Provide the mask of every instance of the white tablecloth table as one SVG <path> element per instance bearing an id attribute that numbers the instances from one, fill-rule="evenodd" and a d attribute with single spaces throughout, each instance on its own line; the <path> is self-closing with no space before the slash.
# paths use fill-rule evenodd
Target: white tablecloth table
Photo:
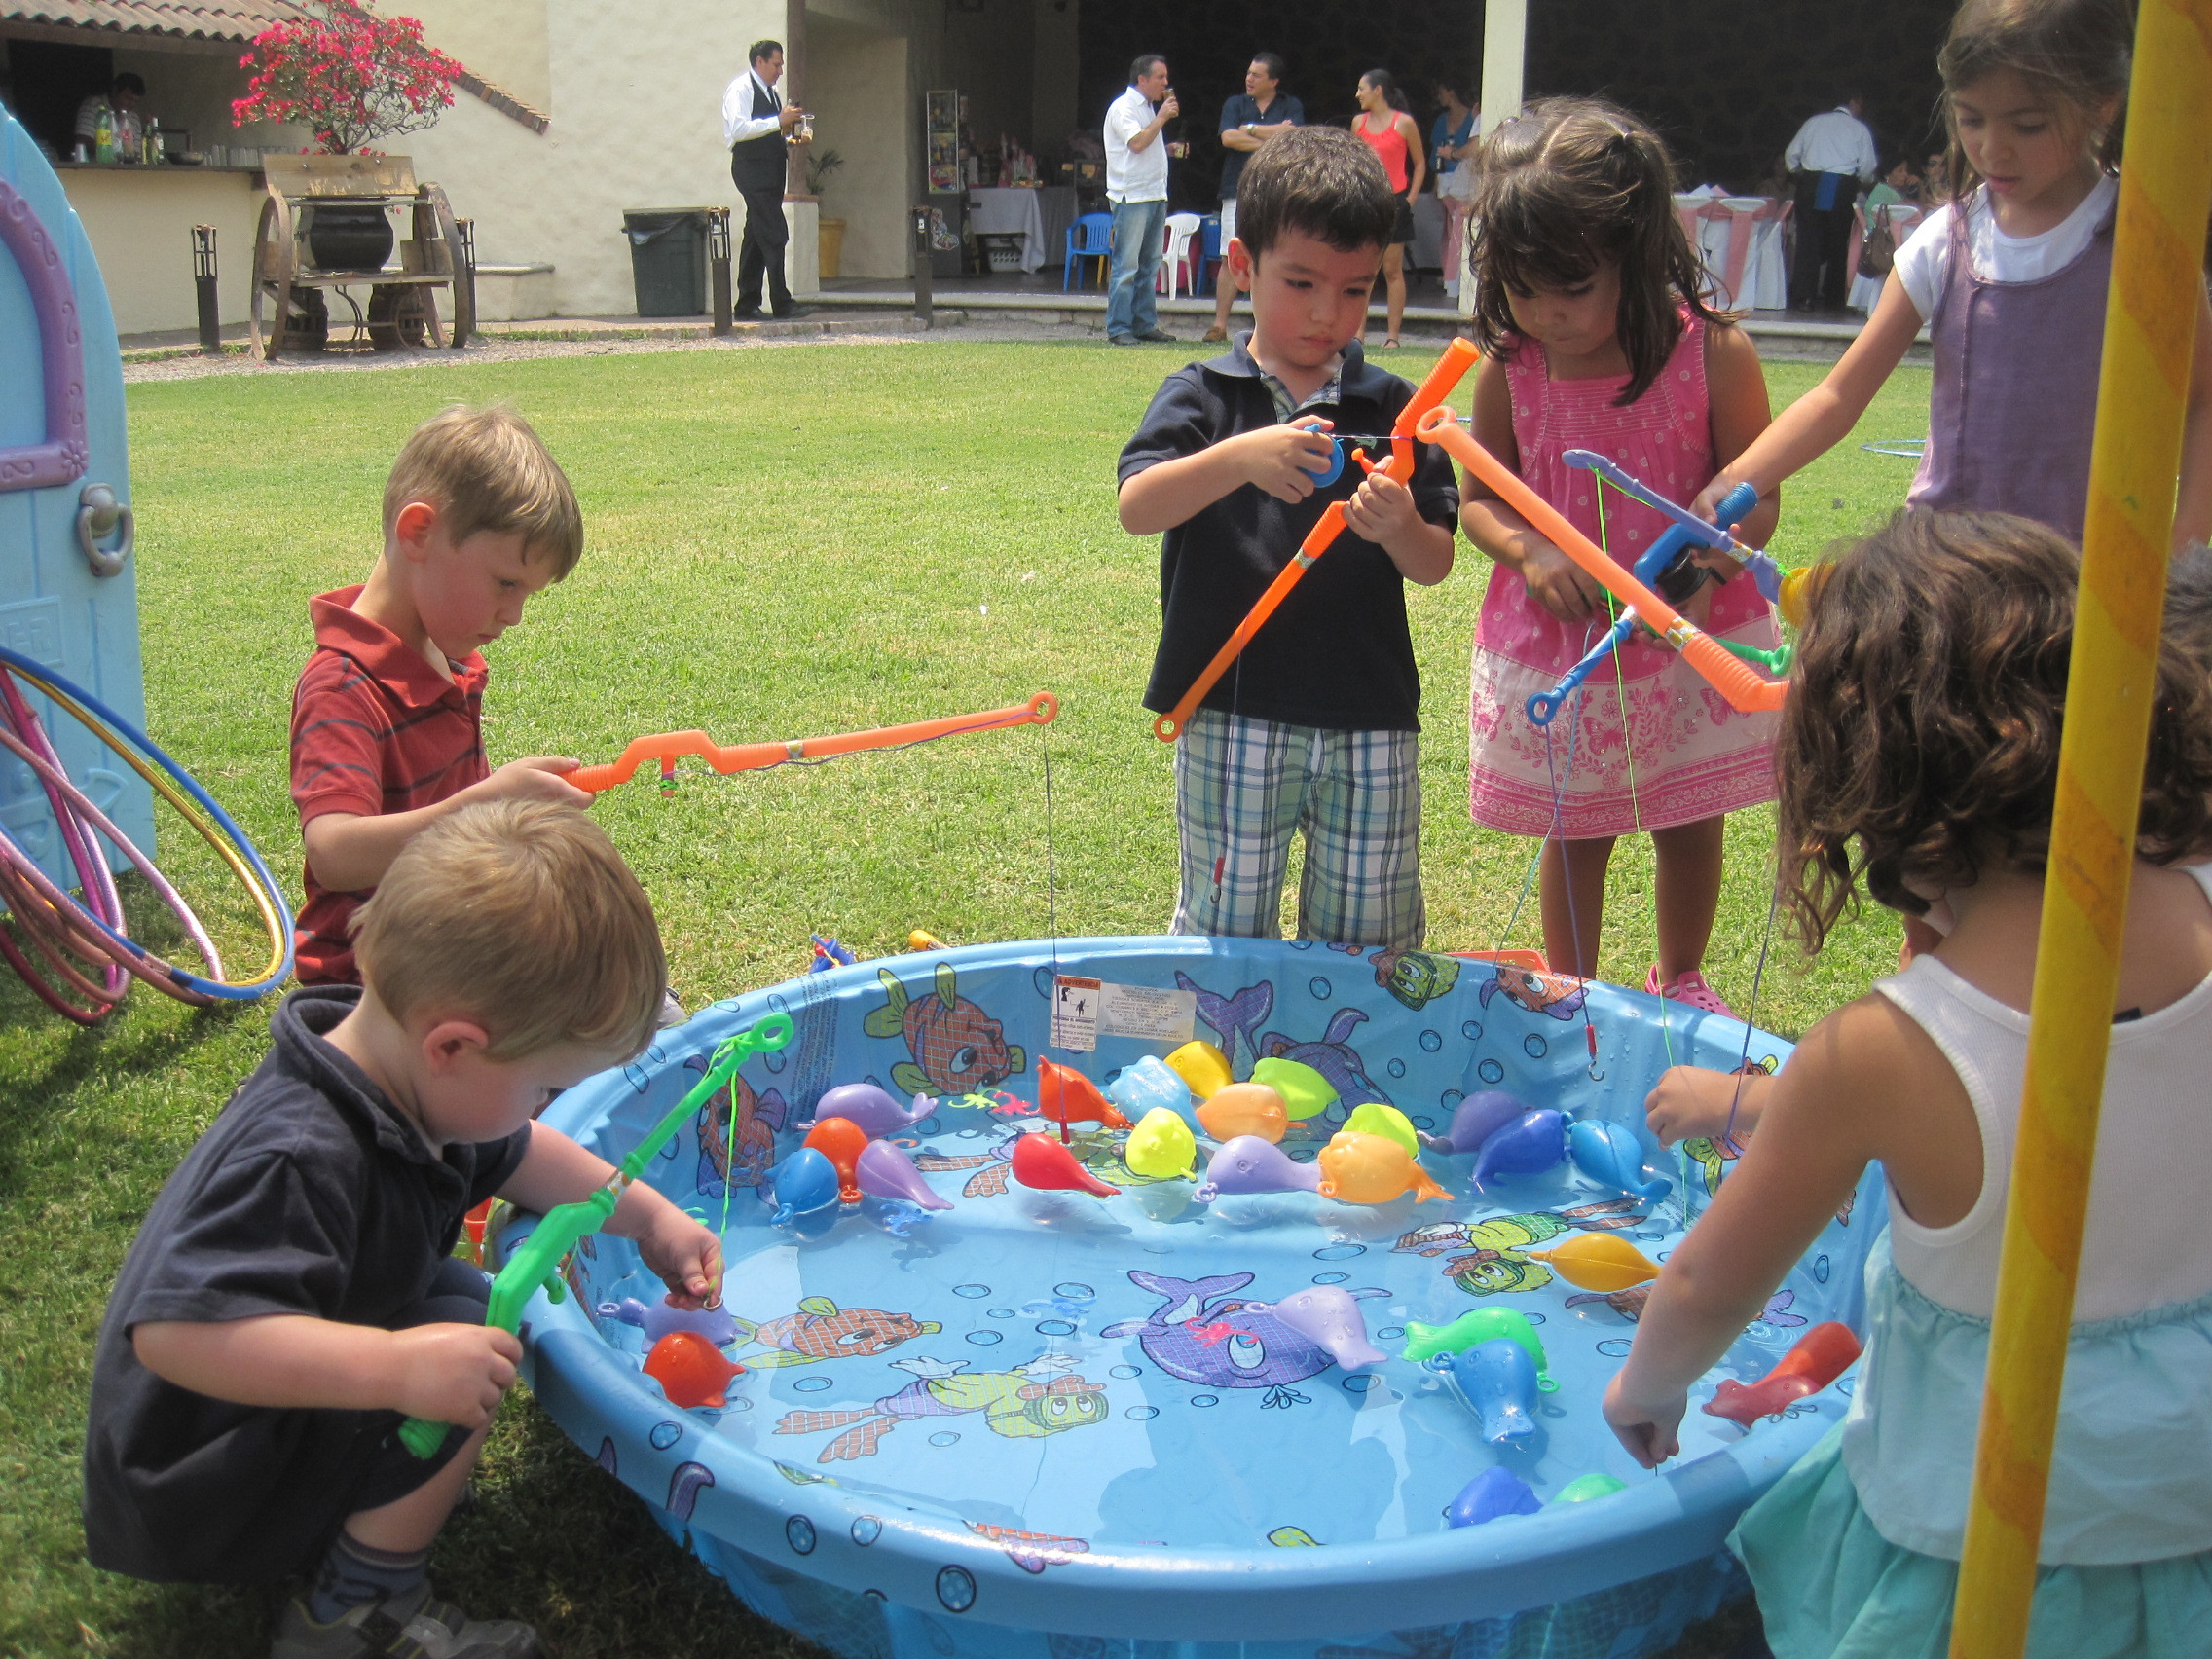
<path id="1" fill-rule="evenodd" d="M 1075 191 L 1071 186 L 975 189 L 969 193 L 971 233 L 977 235 L 1014 234 L 1024 238 L 1018 268 L 1027 273 L 1063 262 L 1065 233 L 1075 217 Z"/>

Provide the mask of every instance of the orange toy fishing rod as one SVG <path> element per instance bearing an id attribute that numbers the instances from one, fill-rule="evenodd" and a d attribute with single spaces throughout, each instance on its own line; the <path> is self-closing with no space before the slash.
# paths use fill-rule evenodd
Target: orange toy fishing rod
<path id="1" fill-rule="evenodd" d="M 1155 733 L 1163 742 L 1174 742 L 1196 709 L 1309 569 L 1329 548 L 1346 524 L 1343 502 L 1332 502 L 1311 529 L 1294 557 L 1281 571 L 1198 677 L 1169 712 L 1156 719 Z M 1361 459 L 1361 466 L 1404 482 L 1411 478 L 1415 465 L 1413 440 L 1418 423 L 1430 411 L 1440 406 L 1461 378 L 1479 361 L 1479 350 L 1466 340 L 1454 340 L 1396 420 L 1392 429 L 1392 456 L 1380 468 Z"/>
<path id="2" fill-rule="evenodd" d="M 1778 710 L 1786 697 L 1787 682 L 1766 682 L 1604 552 L 1456 423 L 1452 410 L 1439 406 L 1422 415 L 1416 429 L 1422 440 L 1442 447 L 1549 540 L 1682 654 L 1685 660 L 1742 713 Z"/>
<path id="3" fill-rule="evenodd" d="M 717 746 L 704 731 L 688 730 L 642 737 L 630 743 L 614 762 L 581 767 L 564 776 L 565 780 L 588 792 L 599 793 L 625 783 L 647 761 L 659 761 L 663 776 L 672 776 L 677 758 L 687 756 L 701 756 L 716 771 L 725 774 L 878 749 L 902 747 L 949 736 L 1053 720 L 1057 711 L 1056 697 L 1042 691 L 1023 705 L 888 727 L 801 740 Z"/>

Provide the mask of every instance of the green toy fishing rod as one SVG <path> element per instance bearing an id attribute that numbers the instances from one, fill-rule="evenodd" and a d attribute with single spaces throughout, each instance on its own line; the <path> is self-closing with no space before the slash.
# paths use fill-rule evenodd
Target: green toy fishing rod
<path id="1" fill-rule="evenodd" d="M 775 1013 L 717 1046 L 707 1073 L 623 1161 L 608 1182 L 584 1199 L 553 1207 L 505 1262 L 491 1290 L 485 1324 L 518 1334 L 522 1312 L 533 1293 L 541 1286 L 556 1304 L 566 1296 L 560 1265 L 582 1237 L 600 1231 L 611 1217 L 629 1184 L 642 1177 L 649 1161 L 666 1145 L 683 1122 L 731 1082 L 743 1061 L 751 1054 L 781 1049 L 791 1041 L 793 1029 L 790 1015 Z M 398 1438 L 415 1456 L 428 1458 L 442 1446 L 450 1425 L 413 1417 L 401 1424 Z"/>

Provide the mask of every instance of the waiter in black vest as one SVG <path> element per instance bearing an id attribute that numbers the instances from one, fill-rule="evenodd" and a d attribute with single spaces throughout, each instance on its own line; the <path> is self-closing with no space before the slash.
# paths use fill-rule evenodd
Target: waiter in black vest
<path id="1" fill-rule="evenodd" d="M 762 276 L 765 272 L 771 313 L 778 318 L 804 316 L 810 308 L 794 307 L 788 287 L 785 254 L 790 234 L 783 210 L 787 172 L 787 143 L 806 143 L 812 134 L 802 126 L 804 110 L 782 102 L 774 90 L 786 66 L 781 43 L 764 39 L 750 47 L 750 70 L 731 81 L 721 104 L 725 138 L 730 150 L 732 179 L 747 207 L 738 274 L 737 319 L 764 320 L 760 308 Z"/>

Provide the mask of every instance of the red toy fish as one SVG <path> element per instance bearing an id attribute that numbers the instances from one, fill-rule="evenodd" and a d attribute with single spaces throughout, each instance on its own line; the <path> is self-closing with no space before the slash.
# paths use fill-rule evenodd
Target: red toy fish
<path id="1" fill-rule="evenodd" d="M 1089 1079 L 1074 1069 L 1038 1057 L 1040 1114 L 1049 1121 L 1065 1125 L 1081 1122 L 1095 1122 L 1109 1129 L 1130 1127 L 1130 1122 L 1109 1101 Z"/>
<path id="2" fill-rule="evenodd" d="M 857 1123 L 845 1118 L 830 1118 L 819 1121 L 805 1137 L 804 1145 L 822 1153 L 834 1166 L 838 1176 L 840 1202 L 857 1203 L 863 1196 L 857 1184 L 856 1162 L 868 1144 L 868 1135 Z"/>
<path id="3" fill-rule="evenodd" d="M 1065 1146 L 1048 1132 L 1024 1134 L 1014 1146 L 1011 1160 L 1014 1178 L 1026 1187 L 1043 1190 L 1080 1190 L 1101 1197 L 1115 1196 L 1122 1190 L 1093 1177 Z"/>
<path id="4" fill-rule="evenodd" d="M 1703 1409 L 1707 1414 L 1730 1419 L 1749 1429 L 1761 1418 L 1778 1414 L 1791 1404 L 1825 1387 L 1860 1356 L 1862 1346 L 1846 1325 L 1831 1321 L 1815 1326 L 1793 1346 L 1775 1368 L 1757 1382 L 1748 1385 L 1733 1380 L 1722 1381 Z"/>
<path id="5" fill-rule="evenodd" d="M 644 1373 L 658 1380 L 670 1403 L 681 1408 L 705 1407 L 720 1409 L 726 1405 L 725 1390 L 730 1381 L 745 1371 L 745 1367 L 725 1357 L 707 1338 L 693 1331 L 673 1331 L 656 1341 L 643 1365 Z"/>

